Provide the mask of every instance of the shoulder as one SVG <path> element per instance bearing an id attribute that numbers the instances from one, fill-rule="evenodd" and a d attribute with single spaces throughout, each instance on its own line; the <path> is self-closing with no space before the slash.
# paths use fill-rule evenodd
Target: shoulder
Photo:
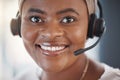
<path id="1" fill-rule="evenodd" d="M 105 64 L 103 64 L 105 71 L 99 80 L 120 80 L 120 69 L 111 67 Z"/>
<path id="2" fill-rule="evenodd" d="M 18 74 L 15 78 L 14 80 L 39 80 L 39 78 L 41 74 L 41 69 L 35 68 L 37 69 L 31 68 L 28 69 L 23 71 L 19 73 Z"/>

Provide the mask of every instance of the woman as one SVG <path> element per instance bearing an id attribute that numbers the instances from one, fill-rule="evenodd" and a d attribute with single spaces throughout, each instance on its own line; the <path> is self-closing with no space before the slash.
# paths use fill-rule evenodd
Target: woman
<path id="1" fill-rule="evenodd" d="M 19 15 L 20 21 L 20 35 L 22 38 L 26 49 L 35 62 L 37 63 L 40 68 L 42 68 L 42 72 L 38 75 L 31 78 L 29 77 L 33 76 L 34 72 L 32 73 L 25 74 L 26 76 L 20 78 L 19 80 L 69 80 L 120 80 L 120 71 L 99 63 L 95 62 L 95 61 L 88 58 L 84 53 L 77 56 L 74 55 L 74 51 L 84 48 L 84 46 L 88 37 L 88 27 L 89 23 L 90 15 L 96 11 L 97 7 L 97 1 L 95 0 L 66 0 L 20 0 Z"/>

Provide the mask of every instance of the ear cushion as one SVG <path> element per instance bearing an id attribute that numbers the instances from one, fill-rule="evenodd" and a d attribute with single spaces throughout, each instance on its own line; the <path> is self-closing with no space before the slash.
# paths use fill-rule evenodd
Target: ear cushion
<path id="1" fill-rule="evenodd" d="M 11 24 L 10 25 L 11 27 L 11 31 L 13 35 L 19 35 L 21 38 L 21 19 L 18 15 L 18 17 L 11 20 Z"/>
<path id="2" fill-rule="evenodd" d="M 103 34 L 105 27 L 105 23 L 104 19 L 100 18 L 98 20 L 95 14 L 92 14 L 90 17 L 89 25 L 88 30 L 88 35 L 87 33 L 88 38 L 93 38 L 94 36 L 99 37 Z"/>
<path id="3" fill-rule="evenodd" d="M 94 36 L 100 37 L 103 33 L 105 29 L 105 23 L 104 19 L 100 18 L 96 20 L 95 23 Z"/>
<path id="4" fill-rule="evenodd" d="M 95 14 L 91 14 L 90 17 L 88 28 L 88 32 L 87 37 L 89 38 L 93 38 L 94 36 L 94 29 L 95 25 L 94 27 L 96 19 L 96 15 Z"/>

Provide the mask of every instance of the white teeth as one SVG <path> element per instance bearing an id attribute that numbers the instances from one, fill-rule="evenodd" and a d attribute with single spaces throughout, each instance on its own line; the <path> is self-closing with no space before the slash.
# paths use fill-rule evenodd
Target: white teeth
<path id="1" fill-rule="evenodd" d="M 56 51 L 61 50 L 65 48 L 65 46 L 59 46 L 61 47 L 57 46 L 52 47 L 41 45 L 41 48 L 44 50 L 52 51 Z"/>

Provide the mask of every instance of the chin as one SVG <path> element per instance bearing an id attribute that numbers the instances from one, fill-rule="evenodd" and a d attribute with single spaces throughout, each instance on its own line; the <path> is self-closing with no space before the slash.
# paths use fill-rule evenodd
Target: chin
<path id="1" fill-rule="evenodd" d="M 40 60 L 35 62 L 39 65 L 38 66 L 42 68 L 44 72 L 48 72 L 55 73 L 61 72 L 66 70 L 75 63 L 78 58 L 75 56 L 69 54 L 67 55 L 66 55 L 58 57 L 54 57 L 50 58 L 52 57 L 48 58 L 49 57 L 45 58 L 45 56 L 43 60 L 43 58 L 39 58 L 39 59 Z"/>
<path id="2" fill-rule="evenodd" d="M 66 61 L 62 62 L 64 61 L 56 61 L 55 63 L 55 61 L 51 63 L 51 61 L 49 61 L 45 63 L 39 63 L 38 66 L 42 68 L 44 72 L 50 72 L 55 73 L 60 72 L 65 69 L 66 65 L 67 67 L 68 62 Z"/>

